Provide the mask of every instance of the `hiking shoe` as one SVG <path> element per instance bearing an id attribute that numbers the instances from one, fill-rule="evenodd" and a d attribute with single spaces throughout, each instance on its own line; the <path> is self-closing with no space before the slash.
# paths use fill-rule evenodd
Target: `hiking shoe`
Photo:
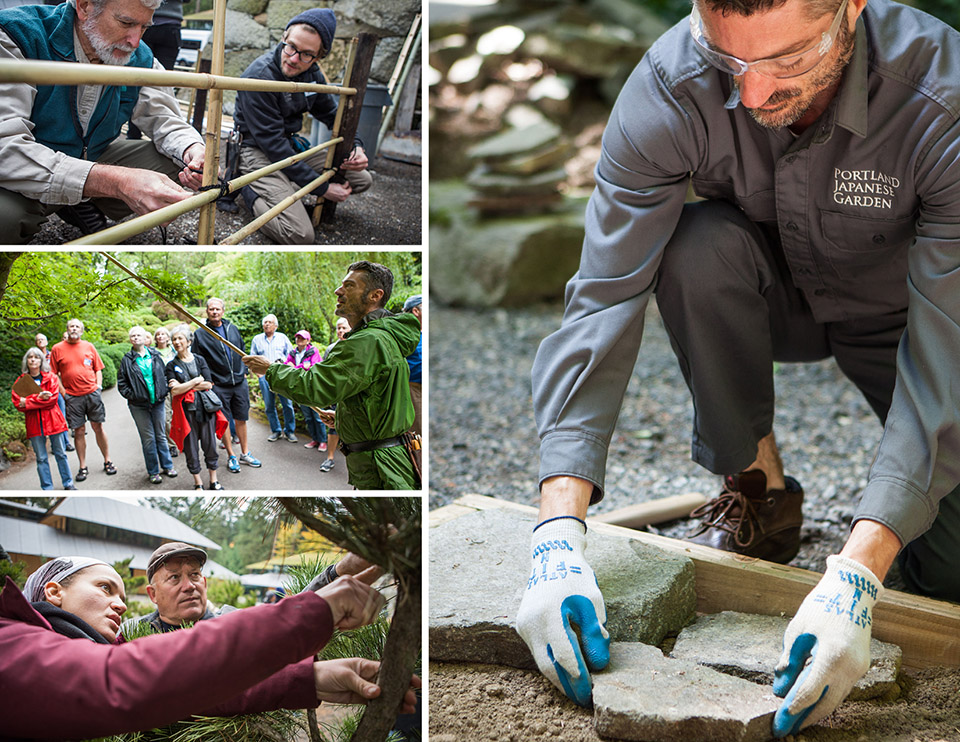
<path id="1" fill-rule="evenodd" d="M 87 201 L 71 206 L 65 206 L 57 211 L 58 216 L 67 223 L 78 228 L 84 236 L 103 230 L 107 225 L 106 215 L 92 202 Z"/>
<path id="2" fill-rule="evenodd" d="M 234 473 L 240 473 L 240 467 L 238 461 L 237 456 L 228 456 L 227 468 L 229 472 Z"/>
<path id="3" fill-rule="evenodd" d="M 304 447 L 308 449 L 313 449 L 318 448 L 319 444 L 320 445 L 317 441 L 311 440 L 311 441 L 307 443 Z"/>
<path id="4" fill-rule="evenodd" d="M 279 432 L 272 432 L 270 436 L 268 436 L 267 441 L 269 442 L 273 442 L 277 441 L 281 437 L 281 433 Z"/>
<path id="5" fill-rule="evenodd" d="M 725 477 L 723 490 L 719 496 L 693 511 L 689 517 L 704 519 L 699 527 L 686 537 L 690 541 L 723 550 L 785 564 L 795 557 L 799 549 L 802 514 L 803 491 L 799 483 L 791 477 L 785 477 L 785 489 L 767 491 L 765 474 L 759 470 L 751 470 Z"/>
<path id="6" fill-rule="evenodd" d="M 155 474 L 149 475 L 149 479 L 150 483 L 155 484 L 161 484 L 162 480 L 161 475 L 159 473 Z"/>
<path id="7" fill-rule="evenodd" d="M 285 434 L 286 440 L 292 443 L 297 443 L 298 439 L 296 435 L 293 432 L 289 432 Z"/>
<path id="8" fill-rule="evenodd" d="M 259 194 L 249 185 L 242 187 L 239 192 L 246 210 L 253 214 L 254 214 L 254 202 L 259 198 Z"/>
<path id="9" fill-rule="evenodd" d="M 327 472 L 331 471 L 334 467 L 335 463 L 333 459 L 326 459 L 319 467 L 321 472 Z"/>
<path id="10" fill-rule="evenodd" d="M 178 476 L 178 473 L 176 469 L 172 468 L 171 469 L 162 471 L 162 474 L 170 478 L 174 478 Z"/>
<path id="11" fill-rule="evenodd" d="M 239 207 L 235 200 L 236 193 L 223 196 L 216 199 L 216 206 L 218 210 L 225 213 L 234 214 L 239 213 Z"/>
<path id="12" fill-rule="evenodd" d="M 175 445 L 169 447 L 171 458 L 175 458 L 179 456 L 179 451 Z"/>
<path id="13" fill-rule="evenodd" d="M 253 456 L 249 452 L 240 455 L 238 461 L 248 465 L 254 468 L 258 468 L 262 466 L 261 462 Z"/>

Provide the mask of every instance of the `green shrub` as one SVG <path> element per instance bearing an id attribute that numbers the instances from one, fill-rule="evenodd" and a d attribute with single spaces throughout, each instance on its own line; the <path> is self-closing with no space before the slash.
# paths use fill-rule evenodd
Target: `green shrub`
<path id="1" fill-rule="evenodd" d="M 26 570 L 26 563 L 22 561 L 14 561 L 0 560 L 0 590 L 1 592 L 7 576 L 10 576 L 21 590 L 25 583 L 27 575 Z"/>
<path id="2" fill-rule="evenodd" d="M 101 359 L 104 365 L 102 373 L 103 390 L 113 388 L 117 384 L 117 367 L 113 360 L 110 356 L 101 355 Z"/>
<path id="3" fill-rule="evenodd" d="M 25 415 L 20 411 L 13 407 L 11 400 L 7 398 L 5 406 L 0 406 L 0 445 L 4 445 L 10 441 L 15 440 L 26 442 Z"/>
<path id="4" fill-rule="evenodd" d="M 229 309 L 225 317 L 235 325 L 249 348 L 249 344 L 254 336 L 262 332 L 262 317 L 271 312 L 258 302 L 246 301 L 235 307 Z"/>
<path id="5" fill-rule="evenodd" d="M 244 590 L 242 584 L 237 580 L 227 580 L 211 577 L 208 581 L 207 590 L 207 594 L 210 601 L 217 605 L 228 605 L 239 607 L 238 602 L 242 597 Z"/>

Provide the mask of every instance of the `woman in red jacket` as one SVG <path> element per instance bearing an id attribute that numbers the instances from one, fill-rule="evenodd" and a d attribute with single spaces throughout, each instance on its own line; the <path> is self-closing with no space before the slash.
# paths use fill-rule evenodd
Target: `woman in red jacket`
<path id="1" fill-rule="evenodd" d="M 26 432 L 36 455 L 36 464 L 42 490 L 53 490 L 53 483 L 48 458 L 46 442 L 49 437 L 51 449 L 56 459 L 61 481 L 65 490 L 75 490 L 69 464 L 64 447 L 64 437 L 60 434 L 67 430 L 65 418 L 58 406 L 59 384 L 57 376 L 51 372 L 43 352 L 38 347 L 31 347 L 22 358 L 22 376 L 30 376 L 42 391 L 23 397 L 12 390 L 13 405 L 26 414 Z"/>
<path id="2" fill-rule="evenodd" d="M 77 740 L 154 728 L 194 715 L 229 716 L 283 708 L 314 708 L 321 702 L 364 704 L 381 693 L 376 681 L 380 663 L 360 658 L 314 661 L 314 656 L 336 630 L 346 631 L 373 622 L 384 604 L 381 595 L 362 581 L 368 575 L 344 576 L 315 592 L 309 590 L 268 606 L 257 606 L 199 623 L 193 628 L 116 644 L 116 635 L 125 606 L 124 584 L 119 574 L 101 560 L 79 557 L 61 557 L 45 564 L 27 580 L 23 594 L 9 577 L 0 595 L 0 740 Z M 402 701 L 405 712 L 413 708 L 415 699 L 411 690 Z M 415 675 L 411 685 L 420 686 Z"/>

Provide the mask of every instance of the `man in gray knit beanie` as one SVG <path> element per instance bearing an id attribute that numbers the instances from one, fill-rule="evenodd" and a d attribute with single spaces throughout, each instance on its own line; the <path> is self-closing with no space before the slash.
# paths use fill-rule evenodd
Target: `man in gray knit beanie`
<path id="1" fill-rule="evenodd" d="M 332 130 L 338 104 L 337 96 L 327 94 L 238 91 L 234 118 L 243 137 L 240 154 L 240 171 L 247 173 L 303 151 L 311 146 L 300 134 L 303 114 L 308 112 Z M 242 77 L 323 84 L 327 81 L 317 62 L 327 56 L 333 43 L 336 27 L 335 13 L 327 8 L 311 8 L 297 15 L 287 25 L 279 45 L 253 62 Z M 240 191 L 250 212 L 257 217 L 317 178 L 324 171 L 327 154 L 325 150 L 256 181 Z M 369 189 L 373 179 L 367 169 L 368 161 L 361 141 L 355 138 L 353 152 L 339 166 L 346 180 L 342 183 L 326 182 L 313 189 L 313 194 L 335 202 L 343 202 L 353 195 Z M 278 244 L 315 244 L 316 237 L 310 214 L 301 202 L 296 202 L 262 227 L 260 231 Z"/>

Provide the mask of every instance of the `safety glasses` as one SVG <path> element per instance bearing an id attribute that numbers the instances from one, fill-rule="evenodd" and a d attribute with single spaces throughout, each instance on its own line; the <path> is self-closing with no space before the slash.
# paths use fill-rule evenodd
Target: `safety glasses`
<path id="1" fill-rule="evenodd" d="M 710 64 L 727 73 L 736 76 L 744 75 L 748 70 L 767 77 L 783 79 L 797 77 L 810 71 L 819 64 L 832 47 L 849 0 L 843 0 L 828 31 L 822 33 L 820 41 L 804 51 L 794 54 L 773 58 L 747 62 L 731 55 L 720 52 L 711 48 L 704 34 L 702 19 L 694 1 L 690 17 L 690 30 L 699 52 Z"/>

